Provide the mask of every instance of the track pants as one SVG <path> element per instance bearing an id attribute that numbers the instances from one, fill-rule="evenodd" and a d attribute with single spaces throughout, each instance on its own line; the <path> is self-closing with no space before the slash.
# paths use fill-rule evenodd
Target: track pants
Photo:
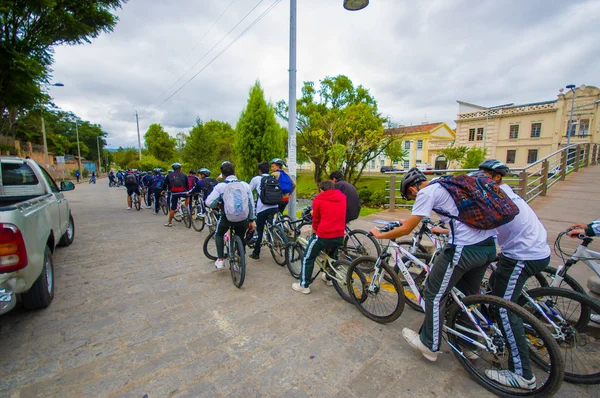
<path id="1" fill-rule="evenodd" d="M 214 235 L 218 258 L 224 258 L 224 248 L 225 244 L 224 237 L 230 226 L 232 226 L 234 230 L 236 235 L 244 239 L 249 222 L 247 220 L 238 222 L 231 222 L 227 220 L 224 214 L 222 214 L 217 223 L 216 231 Z"/>
<path id="2" fill-rule="evenodd" d="M 161 190 L 154 190 L 156 189 L 152 190 L 154 197 L 154 203 L 153 201 L 154 211 L 156 213 L 158 213 L 160 209 L 160 202 Z"/>
<path id="3" fill-rule="evenodd" d="M 309 287 L 312 281 L 312 275 L 314 267 L 314 260 L 318 257 L 322 250 L 331 251 L 331 257 L 336 258 L 337 252 L 337 248 L 343 245 L 343 237 L 335 238 L 320 238 L 314 233 L 309 240 L 302 259 L 302 267 L 300 277 L 300 285 L 303 287 Z"/>
<path id="4" fill-rule="evenodd" d="M 455 285 L 466 295 L 477 294 L 487 267 L 495 258 L 496 254 L 495 241 L 491 237 L 479 243 L 467 246 L 446 245 L 436 259 L 426 282 L 423 294 L 425 302 L 425 319 L 420 331 L 420 340 L 433 352 L 440 350 L 442 327 L 444 323 L 447 295 Z"/>
<path id="5" fill-rule="evenodd" d="M 501 254 L 492 281 L 492 294 L 517 303 L 522 291 L 525 281 L 532 276 L 542 271 L 549 265 L 550 257 L 539 260 L 520 261 L 509 258 Z M 500 317 L 503 333 L 509 344 L 511 353 L 510 369 L 515 373 L 527 379 L 531 379 L 532 373 L 527 344 L 522 319 L 500 308 Z"/>

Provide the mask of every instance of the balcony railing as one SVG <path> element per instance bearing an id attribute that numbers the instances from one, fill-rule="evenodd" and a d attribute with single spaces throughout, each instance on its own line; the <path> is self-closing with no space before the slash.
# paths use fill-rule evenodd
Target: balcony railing
<path id="1" fill-rule="evenodd" d="M 489 118 L 499 116 L 509 116 L 517 114 L 548 112 L 556 111 L 558 109 L 556 101 L 550 101 L 548 102 L 508 107 L 496 109 L 482 110 L 475 112 L 466 113 L 458 115 L 458 120 Z"/>

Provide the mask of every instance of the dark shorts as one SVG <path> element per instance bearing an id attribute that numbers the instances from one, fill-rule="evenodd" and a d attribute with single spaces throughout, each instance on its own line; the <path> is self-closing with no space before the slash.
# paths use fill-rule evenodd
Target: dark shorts
<path id="1" fill-rule="evenodd" d="M 175 210 L 177 209 L 177 205 L 179 198 L 184 198 L 188 195 L 184 192 L 182 193 L 171 193 L 170 198 L 170 210 Z"/>
<path id="2" fill-rule="evenodd" d="M 135 191 L 138 195 L 140 194 L 139 189 L 139 187 L 133 186 L 128 186 L 130 187 L 126 187 L 127 191 L 127 196 L 131 196 Z"/>

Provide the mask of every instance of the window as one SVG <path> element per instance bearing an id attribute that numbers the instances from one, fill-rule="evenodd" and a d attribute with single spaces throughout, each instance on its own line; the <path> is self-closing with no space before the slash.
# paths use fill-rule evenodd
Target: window
<path id="1" fill-rule="evenodd" d="M 483 140 L 484 128 L 477 128 L 477 134 L 476 139 L 477 141 L 481 141 Z"/>
<path id="2" fill-rule="evenodd" d="M 541 134 L 541 123 L 532 123 L 531 128 L 531 138 L 539 138 Z"/>
<path id="3" fill-rule="evenodd" d="M 46 180 L 51 188 L 52 192 L 59 192 L 60 190 L 58 187 L 58 186 L 54 180 L 47 171 L 43 168 L 41 168 L 41 169 Z"/>
<path id="4" fill-rule="evenodd" d="M 515 163 L 516 155 L 516 150 L 507 150 L 506 163 L 509 164 L 513 164 Z"/>
<path id="5" fill-rule="evenodd" d="M 385 164 L 385 160 L 383 159 L 381 159 L 380 162 L 381 167 L 383 167 Z"/>
<path id="6" fill-rule="evenodd" d="M 3 185 L 9 186 L 10 185 L 38 185 L 38 180 L 34 173 L 28 165 L 23 163 L 2 163 L 1 165 L 2 181 Z"/>
<path id="7" fill-rule="evenodd" d="M 509 138 L 510 139 L 516 139 L 518 138 L 519 126 L 520 125 L 510 125 Z"/>
<path id="8" fill-rule="evenodd" d="M 371 166 L 369 167 L 374 168 L 375 168 L 376 161 L 374 160 L 371 161 Z"/>
<path id="9" fill-rule="evenodd" d="M 535 149 L 533 150 L 528 150 L 528 163 L 532 163 L 537 161 L 538 151 L 539 150 Z"/>
<path id="10" fill-rule="evenodd" d="M 579 124 L 579 135 L 582 136 L 588 135 L 589 129 L 589 119 L 580 119 Z"/>
<path id="11" fill-rule="evenodd" d="M 409 167 L 409 160 L 404 160 L 404 169 L 408 169 Z"/>
<path id="12" fill-rule="evenodd" d="M 404 144 L 404 149 L 409 150 L 411 145 L 411 141 L 405 141 Z"/>
<path id="13" fill-rule="evenodd" d="M 423 140 L 417 140 L 417 149 L 422 149 L 423 145 Z"/>
<path id="14" fill-rule="evenodd" d="M 416 160 L 416 164 L 421 164 L 422 163 L 421 160 Z"/>
<path id="15" fill-rule="evenodd" d="M 469 129 L 469 141 L 475 141 L 475 131 L 477 130 L 473 129 Z"/>
<path id="16" fill-rule="evenodd" d="M 398 161 L 395 161 L 391 164 L 396 167 L 397 165 L 398 167 Z"/>
<path id="17" fill-rule="evenodd" d="M 567 123 L 566 137 L 570 136 L 574 136 L 576 134 L 576 130 L 577 126 L 573 120 L 573 122 L 570 126 L 568 120 Z M 570 131 L 570 135 L 569 133 Z"/>

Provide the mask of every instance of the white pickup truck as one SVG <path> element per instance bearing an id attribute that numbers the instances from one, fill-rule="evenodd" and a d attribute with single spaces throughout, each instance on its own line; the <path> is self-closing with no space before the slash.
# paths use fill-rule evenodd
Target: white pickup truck
<path id="1" fill-rule="evenodd" d="M 60 188 L 48 173 L 33 160 L 7 157 L 0 157 L 0 315 L 13 309 L 19 296 L 25 308 L 30 309 L 47 308 L 54 297 L 54 279 L 53 254 L 57 246 L 68 246 L 73 242 L 75 229 L 68 203 L 62 192 L 75 189 L 74 184 L 70 182 L 62 182 Z"/>

